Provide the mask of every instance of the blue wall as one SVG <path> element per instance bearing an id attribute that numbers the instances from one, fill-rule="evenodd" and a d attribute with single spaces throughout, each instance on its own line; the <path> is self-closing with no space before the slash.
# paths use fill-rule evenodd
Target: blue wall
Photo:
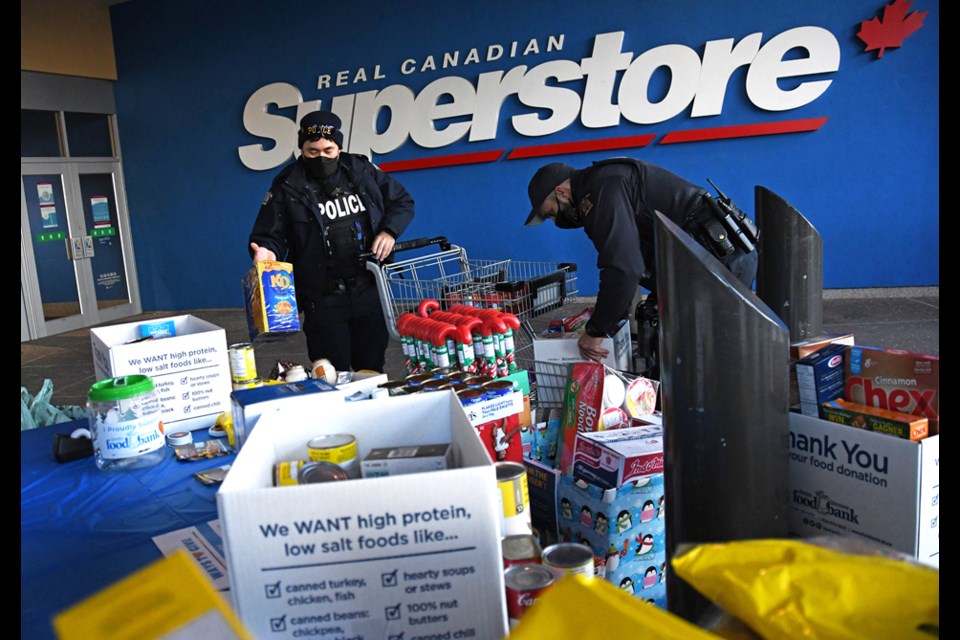
<path id="1" fill-rule="evenodd" d="M 578 262 L 581 295 L 596 294 L 595 251 L 583 233 L 520 226 L 527 210 L 526 184 L 537 166 L 557 159 L 579 167 L 612 155 L 632 155 L 661 165 L 703 185 L 709 177 L 750 212 L 755 184 L 771 189 L 799 209 L 823 235 L 825 288 L 939 285 L 939 2 L 914 0 L 911 10 L 927 12 L 922 28 L 879 57 L 857 38 L 860 22 L 882 15 L 882 0 L 826 0 L 753 2 L 612 0 L 589 2 L 376 2 L 324 3 L 307 0 L 134 0 L 111 7 L 119 79 L 116 85 L 118 120 L 143 305 L 146 310 L 242 306 L 240 278 L 249 265 L 245 243 L 260 203 L 277 169 L 251 170 L 241 160 L 238 148 L 275 142 L 245 130 L 243 114 L 251 95 L 274 82 L 292 85 L 306 101 L 322 100 L 327 109 L 331 99 L 403 85 L 415 96 L 439 77 L 459 76 L 475 87 L 481 74 L 563 60 L 579 63 L 593 51 L 598 34 L 624 31 L 622 49 L 634 58 L 661 45 L 683 45 L 703 58 L 706 42 L 762 33 L 761 46 L 794 27 L 819 27 L 840 45 L 837 71 L 777 83 L 785 91 L 807 81 L 829 80 L 829 88 L 806 105 L 778 112 L 759 108 L 748 99 L 745 67 L 732 72 L 720 115 L 692 118 L 690 105 L 666 120 L 640 125 L 621 117 L 619 126 L 587 128 L 578 120 L 553 134 L 534 137 L 517 134 L 511 118 L 524 114 L 552 115 L 512 95 L 503 100 L 494 139 L 469 142 L 466 136 L 441 148 L 423 148 L 411 140 L 372 159 L 388 168 L 398 162 L 503 149 L 497 161 L 395 172 L 417 201 L 417 216 L 404 238 L 443 234 L 467 248 L 471 257 Z M 827 121 L 812 131 L 663 145 L 664 134 L 678 131 L 823 119 Z M 508 152 L 521 147 L 606 139 L 653 134 L 653 143 L 640 148 L 570 153 L 541 158 L 507 159 Z M 655 103 L 667 94 L 671 77 L 662 67 L 652 75 L 648 96 Z M 335 86 L 337 71 L 345 71 L 346 84 L 318 90 L 319 76 L 330 75 Z M 269 113 L 296 120 L 296 108 L 273 106 Z M 440 69 L 444 53 L 459 52 L 458 66 Z M 582 93 L 585 80 L 547 83 Z M 486 61 L 488 46 L 500 44 L 505 52 L 498 60 Z M 563 35 L 562 47 L 547 51 L 547 37 Z M 533 38 L 538 52 L 520 55 Z M 469 122 L 462 115 L 437 126 Z M 475 46 L 481 61 L 465 62 Z M 512 41 L 519 42 L 516 57 L 508 57 Z M 382 133 L 388 122 L 384 112 L 378 125 Z M 434 56 L 438 69 L 430 69 L 428 56 Z"/>

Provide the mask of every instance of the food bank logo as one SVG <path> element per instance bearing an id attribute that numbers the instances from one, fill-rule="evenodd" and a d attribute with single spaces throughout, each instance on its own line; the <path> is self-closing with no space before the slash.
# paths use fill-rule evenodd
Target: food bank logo
<path id="1" fill-rule="evenodd" d="M 818 491 L 814 494 L 801 490 L 793 490 L 792 501 L 799 506 L 809 508 L 821 515 L 829 517 L 852 524 L 859 524 L 859 517 L 852 506 L 845 505 L 831 500 L 827 494 L 823 491 Z"/>

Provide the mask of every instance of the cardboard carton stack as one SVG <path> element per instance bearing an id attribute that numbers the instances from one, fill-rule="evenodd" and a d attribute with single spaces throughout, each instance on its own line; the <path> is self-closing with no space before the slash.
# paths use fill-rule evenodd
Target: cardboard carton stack
<path id="1" fill-rule="evenodd" d="M 839 347 L 830 345 L 798 362 L 798 379 L 808 378 L 802 413 L 790 413 L 790 531 L 801 536 L 835 534 L 863 537 L 914 556 L 926 563 L 939 567 L 939 357 L 896 350 L 850 345 Z"/>
<path id="2" fill-rule="evenodd" d="M 600 363 L 576 362 L 569 365 L 563 401 L 562 417 L 558 423 L 538 426 L 524 434 L 533 523 L 545 546 L 557 542 L 578 542 L 593 549 L 595 574 L 636 596 L 666 608 L 664 495 L 662 426 L 628 426 L 640 421 L 632 417 L 624 428 L 603 431 L 600 419 L 604 407 L 604 380 L 609 372 Z"/>

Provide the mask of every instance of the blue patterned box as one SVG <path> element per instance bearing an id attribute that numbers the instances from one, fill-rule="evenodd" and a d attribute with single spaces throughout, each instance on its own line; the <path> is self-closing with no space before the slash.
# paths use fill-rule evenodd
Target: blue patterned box
<path id="1" fill-rule="evenodd" d="M 568 476 L 557 476 L 557 522 L 560 540 L 578 542 L 589 546 L 594 550 L 596 574 L 623 589 L 660 607 L 666 607 L 666 596 L 664 571 L 666 559 L 665 547 L 664 492 L 663 474 L 655 474 L 637 480 L 617 489 L 605 489 Z"/>

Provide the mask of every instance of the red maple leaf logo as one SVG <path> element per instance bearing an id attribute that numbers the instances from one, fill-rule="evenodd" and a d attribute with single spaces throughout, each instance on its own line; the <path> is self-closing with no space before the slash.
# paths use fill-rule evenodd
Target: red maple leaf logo
<path id="1" fill-rule="evenodd" d="M 893 48 L 900 47 L 904 39 L 922 27 L 927 11 L 909 13 L 913 2 L 909 0 L 894 0 L 883 7 L 883 17 L 861 22 L 858 37 L 867 45 L 864 51 L 878 50 L 878 58 L 882 57 L 886 48 Z"/>

